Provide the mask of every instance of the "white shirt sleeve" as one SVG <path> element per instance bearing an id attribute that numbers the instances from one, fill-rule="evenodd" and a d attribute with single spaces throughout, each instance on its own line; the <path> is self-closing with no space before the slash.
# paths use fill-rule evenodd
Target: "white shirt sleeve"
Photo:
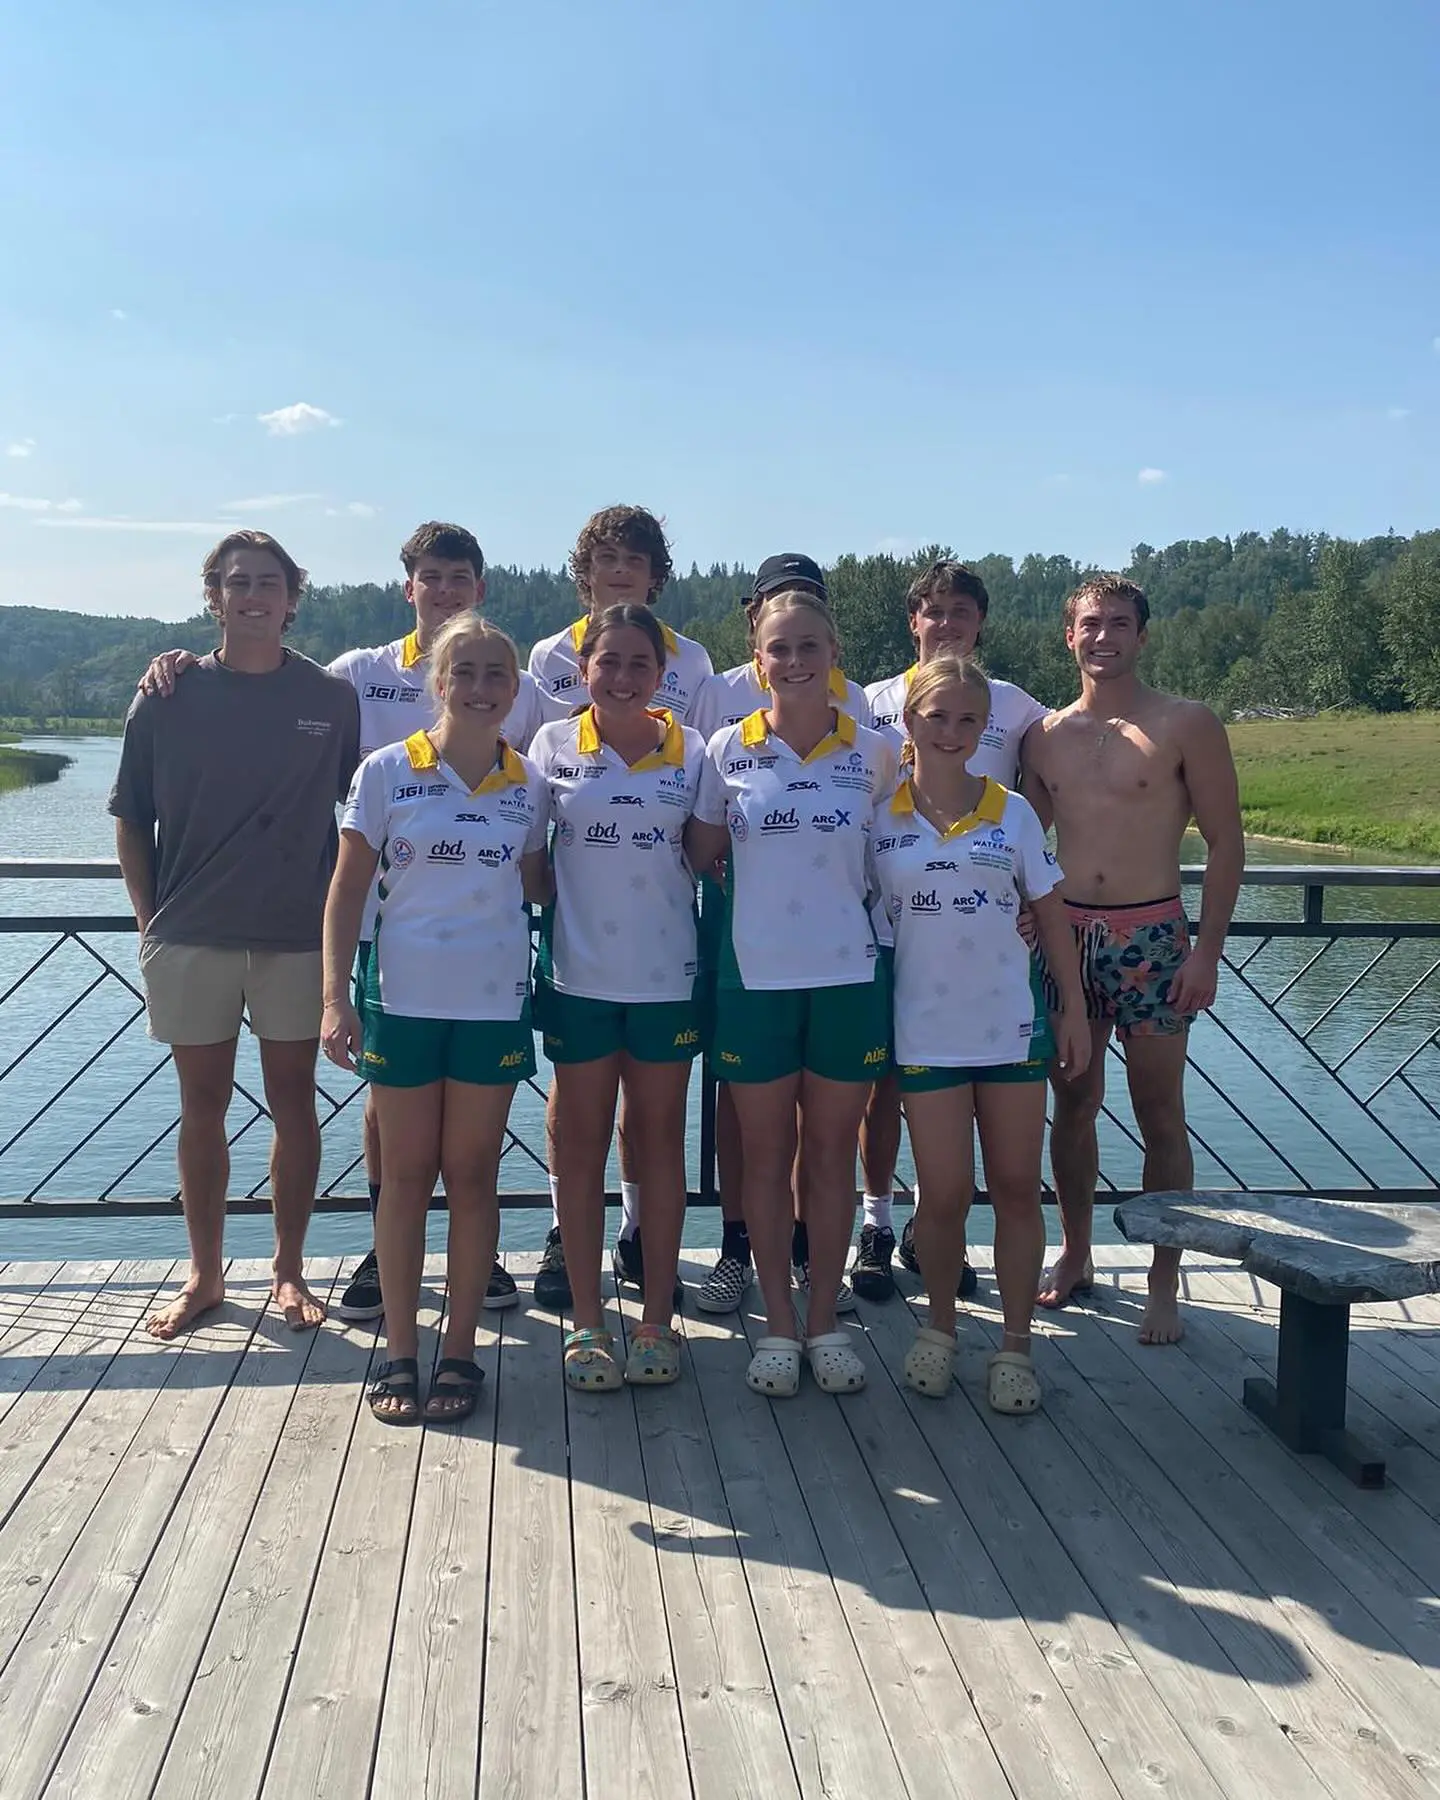
<path id="1" fill-rule="evenodd" d="M 551 817 L 551 799 L 549 786 L 544 777 L 537 771 L 530 785 L 535 801 L 535 818 L 524 843 L 522 854 L 527 855 L 546 848 Z"/>
<path id="2" fill-rule="evenodd" d="M 1056 857 L 1047 848 L 1043 829 L 1033 808 L 1020 796 L 1012 795 L 1006 808 L 1014 814 L 1014 832 L 1018 855 L 1016 871 L 1016 880 L 1023 899 L 1030 901 L 1045 896 L 1055 889 L 1064 878 Z"/>
<path id="3" fill-rule="evenodd" d="M 361 764 L 354 777 L 342 813 L 340 829 L 358 831 L 376 853 L 382 850 L 387 838 L 387 818 L 386 791 L 390 776 L 376 755 L 371 755 Z"/>
<path id="4" fill-rule="evenodd" d="M 728 809 L 728 795 L 722 771 L 724 747 L 729 735 L 727 730 L 716 734 L 709 742 L 701 768 L 694 815 L 704 823 L 723 826 L 727 821 Z"/>

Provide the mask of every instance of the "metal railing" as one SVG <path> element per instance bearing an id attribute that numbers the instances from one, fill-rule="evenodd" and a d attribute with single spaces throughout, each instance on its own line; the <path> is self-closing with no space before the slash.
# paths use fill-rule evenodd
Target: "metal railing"
<path id="1" fill-rule="evenodd" d="M 1227 945 L 1219 1000 L 1190 1035 L 1187 1099 L 1199 1184 L 1253 1191 L 1368 1192 L 1390 1198 L 1438 1197 L 1440 1169 L 1440 868 L 1252 867 Z M 0 916 L 0 1216 L 169 1213 L 177 1199 L 151 1197 L 174 1186 L 168 1145 L 179 1124 L 174 1081 L 161 1078 L 171 1058 L 146 1037 L 139 972 L 112 940 L 134 939 L 130 913 L 51 912 L 25 905 Z M 319 1209 L 364 1209 L 359 1126 L 361 1087 L 321 1060 L 318 1096 L 324 1152 Z M 1140 1139 L 1125 1096 L 1118 1049 L 1101 1124 L 1102 1186 L 1115 1198 L 1144 1186 Z M 254 1059 L 241 1056 L 231 1144 L 247 1164 L 232 1211 L 268 1211 L 255 1127 L 269 1117 Z M 532 1080 L 518 1097 L 502 1160 L 502 1184 L 518 1169 L 544 1177 L 543 1086 Z M 0 882 L 118 881 L 113 861 L 0 860 Z M 692 1145 L 692 1203 L 714 1201 L 714 1086 L 702 1071 L 696 1075 L 698 1140 Z M 549 1206 L 544 1183 L 501 1192 L 506 1206 Z M 1200 882 L 1203 869 L 1185 869 L 1187 887 Z"/>

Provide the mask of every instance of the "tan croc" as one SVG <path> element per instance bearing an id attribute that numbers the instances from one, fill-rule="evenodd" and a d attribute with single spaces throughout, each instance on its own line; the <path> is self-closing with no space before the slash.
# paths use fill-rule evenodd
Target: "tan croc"
<path id="1" fill-rule="evenodd" d="M 950 1389 L 956 1355 L 955 1336 L 926 1327 L 919 1330 L 904 1363 L 904 1377 L 907 1384 L 919 1393 L 932 1397 L 943 1397 Z"/>
<path id="2" fill-rule="evenodd" d="M 1041 1406 L 1042 1388 L 1029 1354 L 1011 1351 L 1000 1351 L 991 1356 L 988 1366 L 988 1401 L 993 1410 L 1008 1414 L 1026 1414 L 1035 1412 Z"/>
<path id="3" fill-rule="evenodd" d="M 623 1380 L 622 1372 L 614 1354 L 614 1338 L 611 1332 L 602 1328 L 578 1328 L 567 1333 L 564 1342 L 564 1375 L 566 1384 L 580 1391 L 603 1391 L 619 1389 Z"/>
<path id="4" fill-rule="evenodd" d="M 747 1369 L 746 1380 L 751 1390 L 769 1397 L 793 1397 L 799 1388 L 802 1346 L 797 1339 L 783 1337 L 761 1337 Z"/>
<path id="5" fill-rule="evenodd" d="M 855 1392 L 865 1387 L 866 1375 L 864 1364 L 852 1348 L 849 1334 L 839 1330 L 806 1339 L 805 1350 L 813 1377 L 822 1391 L 831 1394 Z"/>
<path id="6" fill-rule="evenodd" d="M 657 1325 L 641 1324 L 633 1333 L 624 1373 L 625 1382 L 634 1385 L 663 1385 L 678 1381 L 680 1374 L 680 1339 L 673 1329 Z"/>

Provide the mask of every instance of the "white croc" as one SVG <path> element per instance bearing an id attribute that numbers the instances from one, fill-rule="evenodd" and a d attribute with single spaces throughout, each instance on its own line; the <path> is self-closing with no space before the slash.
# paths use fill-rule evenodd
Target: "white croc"
<path id="1" fill-rule="evenodd" d="M 925 1327 L 919 1330 L 904 1363 L 904 1376 L 907 1386 L 928 1397 L 943 1397 L 950 1389 L 956 1355 L 956 1342 L 954 1336 Z"/>
<path id="2" fill-rule="evenodd" d="M 1011 1351 L 1000 1351 L 991 1356 L 988 1366 L 988 1400 L 991 1408 L 999 1412 L 1014 1415 L 1033 1413 L 1040 1408 L 1042 1395 L 1041 1385 L 1029 1354 Z"/>
<path id="3" fill-rule="evenodd" d="M 784 1337 L 764 1337 L 759 1340 L 746 1372 L 747 1385 L 755 1392 L 773 1398 L 794 1396 L 799 1388 L 802 1346 L 798 1340 Z"/>
<path id="4" fill-rule="evenodd" d="M 818 1386 L 826 1393 L 835 1394 L 854 1392 L 865 1387 L 866 1375 L 864 1364 L 851 1347 L 849 1334 L 841 1330 L 806 1339 L 805 1350 L 812 1374 Z"/>

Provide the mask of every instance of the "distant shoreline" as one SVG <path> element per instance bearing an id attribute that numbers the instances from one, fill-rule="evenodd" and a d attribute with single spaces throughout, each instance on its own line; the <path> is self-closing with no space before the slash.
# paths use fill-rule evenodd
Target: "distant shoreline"
<path id="1" fill-rule="evenodd" d="M 0 745 L 0 793 L 56 781 L 67 767 L 71 766 L 74 759 L 66 754 L 19 749 L 6 745 Z"/>

